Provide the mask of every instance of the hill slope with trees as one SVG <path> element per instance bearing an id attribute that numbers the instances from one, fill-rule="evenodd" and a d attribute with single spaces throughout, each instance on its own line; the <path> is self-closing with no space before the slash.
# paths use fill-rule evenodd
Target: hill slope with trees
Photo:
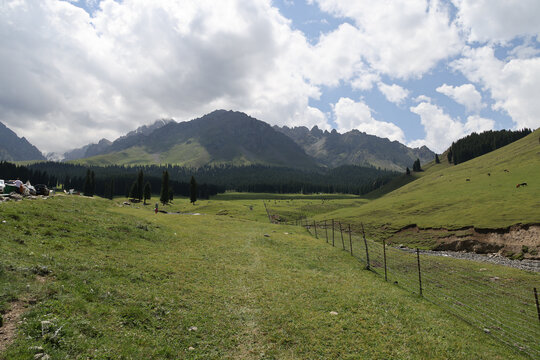
<path id="1" fill-rule="evenodd" d="M 114 141 L 101 155 L 78 161 L 82 163 L 92 165 L 125 164 L 175 164 L 196 167 L 213 164 L 224 164 L 245 165 L 258 164 L 306 169 L 318 167 L 316 162 L 288 137 L 276 131 L 266 123 L 239 112 L 218 110 L 192 121 L 178 123 L 170 122 L 148 134 L 142 133 L 120 138 Z"/>
<path id="2" fill-rule="evenodd" d="M 396 184 L 403 181 L 406 175 L 388 184 L 397 188 L 357 208 L 339 210 L 324 216 L 350 222 L 364 221 L 374 238 L 385 238 L 402 229 L 413 225 L 423 229 L 436 229 L 457 230 L 471 227 L 482 229 L 507 229 L 511 226 L 522 224 L 538 224 L 540 217 L 540 208 L 537 203 L 540 198 L 540 128 L 527 136 L 504 147 L 455 166 L 450 164 L 443 158 L 439 164 L 431 163 L 424 167 L 424 171 L 410 176 L 412 180 L 399 188 Z"/>

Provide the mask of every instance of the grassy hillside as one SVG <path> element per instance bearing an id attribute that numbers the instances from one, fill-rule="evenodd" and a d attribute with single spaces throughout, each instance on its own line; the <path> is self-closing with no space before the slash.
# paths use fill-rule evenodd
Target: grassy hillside
<path id="1" fill-rule="evenodd" d="M 101 152 L 102 155 L 82 160 L 86 164 L 98 165 L 119 164 L 155 164 L 164 163 L 193 166 L 197 166 L 217 164 L 229 164 L 242 165 L 259 164 L 306 169 L 314 169 L 318 167 L 316 161 L 307 155 L 302 148 L 285 135 L 275 130 L 269 125 L 240 112 L 217 110 L 200 118 L 180 123 L 171 122 L 147 134 L 141 133 L 119 138 Z"/>
<path id="2" fill-rule="evenodd" d="M 522 356 L 431 304 L 381 280 L 344 252 L 335 250 L 296 227 L 279 226 L 247 219 L 255 213 L 254 219 L 263 219 L 260 201 L 252 211 L 247 208 L 249 199 L 231 205 L 239 214 L 234 216 L 153 214 L 150 207 L 125 207 L 100 199 L 58 196 L 50 200 L 0 204 L 0 225 L 3 236 L 0 244 L 0 311 L 5 312 L 15 306 L 26 307 L 13 343 L 0 355 L 1 359 L 28 359 L 41 350 L 55 359 L 71 358 L 122 359 L 132 358 L 175 359 L 435 359 L 518 359 Z M 200 204 L 216 208 L 228 205 L 223 199 Z M 176 208 L 200 208 L 177 199 Z"/>
<path id="3" fill-rule="evenodd" d="M 456 229 L 469 226 L 485 228 L 501 228 L 516 224 L 538 223 L 540 219 L 540 160 L 540 129 L 525 138 L 485 155 L 455 166 L 448 164 L 445 156 L 441 156 L 441 164 L 428 163 L 423 173 L 414 173 L 415 180 L 401 187 L 397 188 L 396 183 L 388 185 L 390 190 L 393 185 L 396 189 L 359 207 L 342 209 L 319 216 L 321 218 L 335 218 L 354 223 L 365 222 L 372 231 L 371 236 L 382 236 L 408 225 L 416 223 L 419 227 Z M 516 184 L 526 183 L 529 185 L 516 188 Z"/>
<path id="4" fill-rule="evenodd" d="M 68 161 L 68 163 L 92 166 L 123 165 L 133 165 L 156 164 L 160 164 L 159 158 L 159 154 L 154 155 L 150 153 L 143 147 L 134 147 L 121 151 L 108 154 L 94 156 L 87 158 Z"/>

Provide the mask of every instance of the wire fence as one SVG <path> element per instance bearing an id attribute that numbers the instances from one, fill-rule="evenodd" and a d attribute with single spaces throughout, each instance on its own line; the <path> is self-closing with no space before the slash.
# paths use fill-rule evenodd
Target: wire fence
<path id="1" fill-rule="evenodd" d="M 537 285 L 540 276 L 534 273 L 522 272 L 531 276 L 532 280 L 513 279 L 506 276 L 493 276 L 492 270 L 481 268 L 482 264 L 465 260 L 459 260 L 423 254 L 418 250 L 400 249 L 389 246 L 384 242 L 375 242 L 366 238 L 363 226 L 354 226 L 333 220 L 317 221 L 305 219 L 286 222 L 277 222 L 267 207 L 268 218 L 271 222 L 304 227 L 314 236 L 325 241 L 330 245 L 348 252 L 364 264 L 365 268 L 378 274 L 386 280 L 424 298 L 509 346 L 535 359 L 540 359 L 540 306 L 538 302 Z"/>

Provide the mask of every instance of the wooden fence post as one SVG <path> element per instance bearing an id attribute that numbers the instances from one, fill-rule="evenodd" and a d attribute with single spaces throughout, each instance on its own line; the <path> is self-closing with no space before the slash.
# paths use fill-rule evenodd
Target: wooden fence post
<path id="1" fill-rule="evenodd" d="M 332 246 L 335 246 L 335 241 L 334 226 L 334 219 L 332 219 Z"/>
<path id="2" fill-rule="evenodd" d="M 370 266 L 369 255 L 368 246 L 365 234 L 363 223 L 361 223 L 362 228 L 363 238 L 365 246 L 366 254 L 366 264 L 367 262 L 366 269 L 369 270 L 370 270 Z"/>
<path id="3" fill-rule="evenodd" d="M 315 220 L 314 219 L 313 223 L 315 234 L 316 239 L 318 239 L 317 229 L 317 225 Z"/>
<path id="4" fill-rule="evenodd" d="M 348 226 L 349 238 L 350 246 L 350 250 L 351 256 L 355 256 L 353 254 L 352 239 L 351 228 L 350 223 Z"/>
<path id="5" fill-rule="evenodd" d="M 263 200 L 263 204 L 267 213 L 267 215 L 269 219 L 270 223 L 273 223 L 270 213 L 267 207 L 265 202 Z"/>
<path id="6" fill-rule="evenodd" d="M 342 246 L 343 250 L 345 250 L 344 242 L 343 233 L 341 222 L 339 222 L 340 234 L 341 234 Z"/>
<path id="7" fill-rule="evenodd" d="M 417 257 L 418 272 L 419 282 L 419 292 L 420 296 L 423 296 L 422 289 L 421 272 L 420 263 L 419 250 L 418 248 L 416 249 Z"/>
<path id="8" fill-rule="evenodd" d="M 383 238 L 383 249 L 384 265 L 385 277 L 385 281 L 389 281 L 387 279 L 387 269 L 386 252 L 386 248 L 385 241 Z"/>
<path id="9" fill-rule="evenodd" d="M 326 243 L 328 243 L 328 237 L 327 224 L 325 219 L 324 221 L 324 225 L 326 237 Z"/>
<path id="10" fill-rule="evenodd" d="M 534 293 L 536 304 L 537 311 L 539 320 L 540 322 L 540 306 L 538 298 L 537 290 L 538 289 L 534 288 Z"/>

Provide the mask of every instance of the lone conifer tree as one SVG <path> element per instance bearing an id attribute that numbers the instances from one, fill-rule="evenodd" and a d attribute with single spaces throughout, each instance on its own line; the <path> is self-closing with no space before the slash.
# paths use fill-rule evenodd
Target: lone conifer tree
<path id="1" fill-rule="evenodd" d="M 95 188 L 95 177 L 94 172 L 89 169 L 88 168 L 86 175 L 84 184 L 83 189 L 83 194 L 86 196 L 90 196 L 91 198 L 94 194 Z"/>
<path id="2" fill-rule="evenodd" d="M 413 171 L 417 172 L 422 171 L 420 163 L 420 161 L 417 157 L 417 160 L 414 162 L 413 167 Z"/>
<path id="3" fill-rule="evenodd" d="M 169 200 L 169 175 L 167 170 L 166 169 L 163 173 L 162 178 L 162 182 L 160 196 L 160 202 L 163 204 L 167 204 Z"/>
<path id="4" fill-rule="evenodd" d="M 91 181 L 90 176 L 90 171 L 91 170 L 87 169 L 85 180 L 83 188 L 83 194 L 86 196 L 90 196 L 90 189 L 91 185 L 90 184 Z"/>
<path id="5" fill-rule="evenodd" d="M 151 198 L 151 186 L 149 182 L 147 181 L 144 187 L 144 203 L 146 206 L 146 200 L 150 200 Z"/>
<path id="6" fill-rule="evenodd" d="M 137 185 L 137 181 L 134 181 L 132 184 L 132 185 L 129 192 L 129 198 L 133 200 L 139 199 L 138 198 L 138 192 Z"/>
<path id="7" fill-rule="evenodd" d="M 190 182 L 190 201 L 194 206 L 197 199 L 197 184 L 193 176 L 192 175 Z"/>
<path id="8" fill-rule="evenodd" d="M 137 178 L 137 183 L 136 196 L 139 201 L 141 201 L 143 198 L 143 177 L 144 179 L 143 171 L 141 170 L 139 170 Z"/>
<path id="9" fill-rule="evenodd" d="M 406 171 L 406 175 L 410 175 L 410 170 L 407 166 Z"/>
<path id="10" fill-rule="evenodd" d="M 439 158 L 437 154 L 435 154 L 435 163 L 437 164 L 441 163 L 440 162 Z"/>
<path id="11" fill-rule="evenodd" d="M 114 196 L 114 179 L 110 179 L 109 185 L 108 187 L 108 191 L 107 195 L 110 200 L 113 200 Z"/>
<path id="12" fill-rule="evenodd" d="M 91 171 L 90 184 L 90 196 L 93 196 L 95 193 L 95 176 L 94 171 Z"/>

